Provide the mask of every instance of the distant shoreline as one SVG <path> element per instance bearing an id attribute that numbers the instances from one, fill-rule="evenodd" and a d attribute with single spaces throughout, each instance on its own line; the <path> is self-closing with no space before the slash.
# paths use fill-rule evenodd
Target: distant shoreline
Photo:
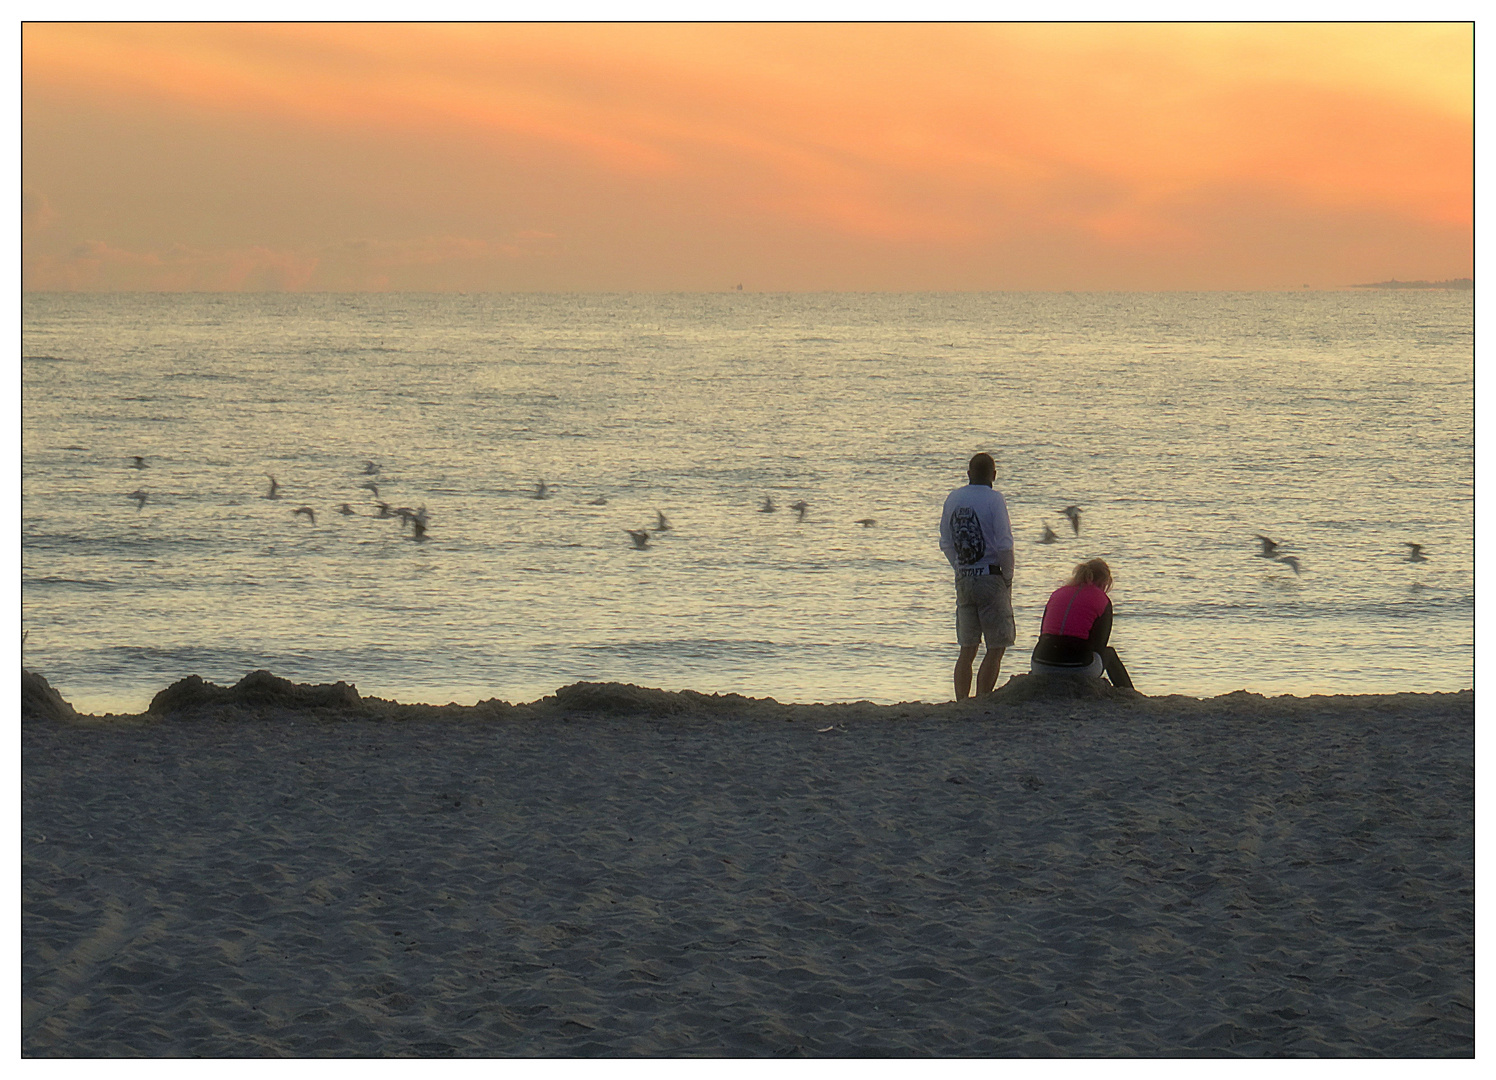
<path id="1" fill-rule="evenodd" d="M 1394 279 L 1382 282 L 1358 284 L 1349 287 L 1359 289 L 1417 289 L 1474 290 L 1474 281 L 1470 278 L 1459 278 L 1436 281 L 1417 280 L 1413 281 L 1401 281 Z"/>

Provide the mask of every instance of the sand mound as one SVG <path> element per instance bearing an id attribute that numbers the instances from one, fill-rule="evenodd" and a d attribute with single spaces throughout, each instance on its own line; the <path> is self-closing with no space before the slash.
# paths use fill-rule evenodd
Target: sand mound
<path id="1" fill-rule="evenodd" d="M 31 715 L 53 720 L 77 720 L 78 715 L 71 705 L 53 688 L 43 676 L 23 668 L 21 675 L 21 711 L 23 716 Z"/>
<path id="2" fill-rule="evenodd" d="M 623 715 L 644 714 L 661 715 L 715 713 L 727 708 L 739 711 L 745 707 L 761 704 L 775 705 L 774 699 L 751 699 L 736 694 L 708 695 L 693 691 L 674 692 L 614 682 L 598 683 L 581 682 L 558 688 L 553 699 L 542 699 L 541 704 L 553 703 L 565 711 L 606 715 Z"/>
<path id="3" fill-rule="evenodd" d="M 1098 677 L 1063 675 L 1056 676 L 1030 673 L 1014 675 L 1008 682 L 994 690 L 990 699 L 993 703 L 1014 704 L 1033 701 L 1110 699 L 1115 700 L 1142 700 L 1145 696 L 1135 690 L 1119 688 Z"/>
<path id="4" fill-rule="evenodd" d="M 248 674 L 232 687 L 226 688 L 207 682 L 195 675 L 180 680 L 155 695 L 147 711 L 150 715 L 163 716 L 222 706 L 261 708 L 321 708 L 358 709 L 363 702 L 354 685 L 340 681 L 332 684 L 296 684 L 260 669 Z"/>

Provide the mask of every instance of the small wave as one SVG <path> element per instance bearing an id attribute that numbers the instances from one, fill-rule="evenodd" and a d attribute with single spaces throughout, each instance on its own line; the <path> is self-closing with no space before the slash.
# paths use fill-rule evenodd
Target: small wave
<path id="1" fill-rule="evenodd" d="M 22 582 L 23 589 L 31 586 L 50 585 L 68 585 L 91 589 L 108 590 L 120 587 L 118 582 L 102 580 L 76 579 L 58 576 L 44 576 L 40 577 L 23 577 Z"/>
<path id="2" fill-rule="evenodd" d="M 557 652 L 571 652 L 608 658 L 633 658 L 654 659 L 664 656 L 694 660 L 711 660 L 729 656 L 774 657 L 786 652 L 785 647 L 769 640 L 701 638 L 683 638 L 663 641 L 659 639 L 615 642 L 604 645 L 591 645 L 559 648 Z"/>

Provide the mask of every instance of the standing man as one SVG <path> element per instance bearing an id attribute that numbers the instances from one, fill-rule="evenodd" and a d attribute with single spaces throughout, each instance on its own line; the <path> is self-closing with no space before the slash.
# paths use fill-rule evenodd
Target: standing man
<path id="1" fill-rule="evenodd" d="M 973 661 L 984 636 L 987 650 L 977 675 L 977 695 L 989 693 L 995 686 L 1004 652 L 1017 638 L 1011 599 L 1011 584 L 1014 568 L 1014 542 L 1004 497 L 994 489 L 995 461 L 988 453 L 978 453 L 969 460 L 968 485 L 955 489 L 945 501 L 940 527 L 940 546 L 955 571 L 959 655 L 954 670 L 955 699 L 964 700 L 970 693 Z"/>

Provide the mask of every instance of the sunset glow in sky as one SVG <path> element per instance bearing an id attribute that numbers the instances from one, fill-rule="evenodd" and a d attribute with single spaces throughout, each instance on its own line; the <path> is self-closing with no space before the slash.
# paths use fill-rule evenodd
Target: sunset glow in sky
<path id="1" fill-rule="evenodd" d="M 754 290 L 1269 289 L 1473 276 L 1473 33 L 1470 25 L 851 25 L 32 25 L 22 30 L 23 284 L 28 289 L 325 290 Z"/>

